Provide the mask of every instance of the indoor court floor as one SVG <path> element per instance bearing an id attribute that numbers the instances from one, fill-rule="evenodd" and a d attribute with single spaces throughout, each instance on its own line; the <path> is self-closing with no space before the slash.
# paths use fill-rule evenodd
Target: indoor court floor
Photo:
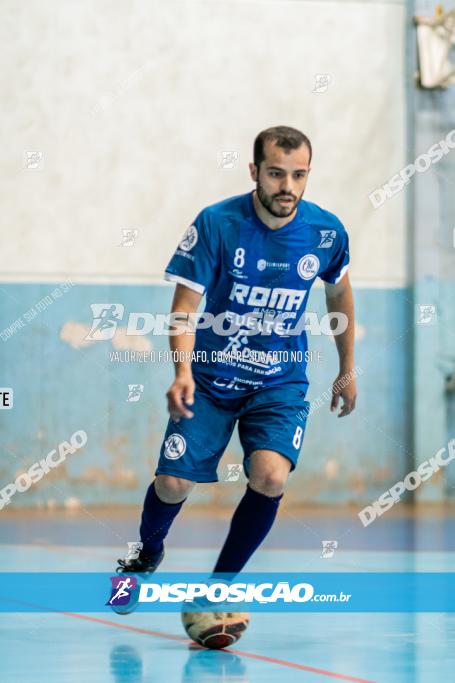
<path id="1" fill-rule="evenodd" d="M 455 662 L 455 614 L 437 613 L 353 613 L 349 614 L 313 613 L 252 613 L 248 630 L 234 647 L 221 651 L 203 650 L 185 636 L 178 613 L 138 613 L 123 617 L 105 614 L 47 613 L 1 613 L 1 683 L 193 683 L 243 683 L 348 681 L 362 683 L 436 683 L 454 680 Z M 366 572 L 373 571 L 454 571 L 455 521 L 449 514 L 390 516 L 364 529 L 352 513 L 313 513 L 282 514 L 263 547 L 247 566 L 250 571 Z M 105 513 L 35 513 L 28 518 L 25 512 L 9 513 L 3 522 L 3 543 L 0 547 L 1 571 L 65 572 L 100 571 L 112 572 L 115 559 L 124 555 L 126 540 L 135 540 L 136 512 L 122 516 Z M 178 520 L 168 536 L 167 553 L 160 571 L 207 571 L 216 559 L 219 543 L 228 528 L 229 519 L 189 514 Z M 338 548 L 331 559 L 321 558 L 321 538 L 338 539 Z M 45 595 L 39 595 L 36 601 L 45 604 Z M 3 600 L 9 589 L 3 584 Z"/>

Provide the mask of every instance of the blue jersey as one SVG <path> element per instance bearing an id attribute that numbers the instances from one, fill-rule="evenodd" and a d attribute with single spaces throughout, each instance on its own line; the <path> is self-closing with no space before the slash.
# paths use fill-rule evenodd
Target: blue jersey
<path id="1" fill-rule="evenodd" d="M 307 346 L 305 310 L 311 287 L 317 276 L 329 283 L 336 284 L 347 270 L 349 259 L 348 235 L 340 220 L 333 214 L 308 201 L 300 200 L 293 220 L 275 231 L 261 221 L 254 208 L 252 192 L 229 198 L 203 209 L 186 231 L 165 271 L 165 279 L 184 285 L 206 296 L 205 313 L 213 315 L 213 324 L 206 326 L 203 317 L 197 330 L 194 350 L 199 360 L 191 365 L 195 379 L 217 395 L 231 397 L 254 392 L 259 389 L 290 382 L 308 384 L 306 373 L 306 356 Z"/>

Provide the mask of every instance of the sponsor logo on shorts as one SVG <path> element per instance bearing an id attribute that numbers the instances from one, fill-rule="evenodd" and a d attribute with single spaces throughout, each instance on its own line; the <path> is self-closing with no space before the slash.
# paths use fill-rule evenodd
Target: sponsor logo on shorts
<path id="1" fill-rule="evenodd" d="M 318 257 L 312 254 L 307 254 L 300 259 L 297 266 L 297 270 L 300 277 L 305 280 L 309 280 L 313 278 L 317 275 L 319 269 L 320 263 Z"/>
<path id="2" fill-rule="evenodd" d="M 164 453 L 165 457 L 169 459 L 174 460 L 182 457 L 186 450 L 187 445 L 184 437 L 176 433 L 172 433 L 165 442 L 164 447 L 165 445 Z"/>
<path id="3" fill-rule="evenodd" d="M 217 377 L 212 383 L 218 387 L 222 387 L 228 389 L 232 389 L 235 391 L 244 391 L 247 387 L 240 384 L 234 380 Z"/>
<path id="4" fill-rule="evenodd" d="M 197 242 L 198 238 L 198 233 L 196 228 L 193 224 L 185 231 L 184 235 L 179 244 L 180 249 L 186 252 L 188 252 L 194 247 Z"/>

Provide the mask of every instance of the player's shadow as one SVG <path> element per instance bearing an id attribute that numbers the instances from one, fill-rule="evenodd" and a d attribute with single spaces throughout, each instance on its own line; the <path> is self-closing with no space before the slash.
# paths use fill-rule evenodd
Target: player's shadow
<path id="1" fill-rule="evenodd" d="M 213 681 L 227 681 L 234 683 L 249 683 L 249 678 L 246 667 L 241 657 L 235 654 L 221 650 L 211 650 L 196 648 L 198 649 L 190 649 L 189 655 L 182 673 L 182 683 L 213 683 Z"/>
<path id="2" fill-rule="evenodd" d="M 143 665 L 142 658 L 134 647 L 127 645 L 118 645 L 112 648 L 110 655 L 110 668 L 114 683 L 143 683 Z"/>
<path id="3" fill-rule="evenodd" d="M 181 683 L 211 683 L 215 680 L 220 681 L 228 681 L 232 683 L 249 683 L 246 666 L 240 656 L 225 651 L 201 649 L 197 646 L 190 646 L 189 656 L 182 670 Z M 144 677 L 142 659 L 138 651 L 130 645 L 118 645 L 112 648 L 110 655 L 110 667 L 113 683 L 145 683 L 150 678 Z"/>

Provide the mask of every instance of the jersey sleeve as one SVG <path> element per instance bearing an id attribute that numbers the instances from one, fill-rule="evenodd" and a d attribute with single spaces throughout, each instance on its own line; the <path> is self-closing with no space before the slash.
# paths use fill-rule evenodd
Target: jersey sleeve
<path id="1" fill-rule="evenodd" d="M 165 270 L 164 279 L 182 284 L 203 295 L 214 280 L 220 256 L 217 237 L 206 210 L 202 210 L 198 215 L 192 225 L 186 230 L 179 243 L 175 252 Z"/>
<path id="2" fill-rule="evenodd" d="M 348 265 L 350 260 L 349 251 L 349 240 L 348 233 L 340 222 L 337 232 L 336 230 L 336 237 L 330 250 L 332 252 L 328 261 L 326 269 L 318 276 L 324 281 L 331 284 L 337 284 L 348 270 Z"/>

